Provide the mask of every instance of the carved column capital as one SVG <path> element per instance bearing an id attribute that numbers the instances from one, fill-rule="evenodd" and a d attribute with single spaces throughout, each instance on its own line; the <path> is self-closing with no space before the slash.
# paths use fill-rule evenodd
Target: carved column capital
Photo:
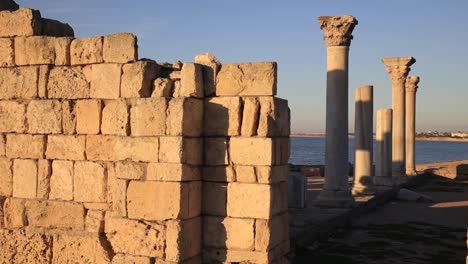
<path id="1" fill-rule="evenodd" d="M 416 62 L 416 60 L 412 57 L 397 57 L 395 58 L 383 58 L 382 61 L 387 67 L 387 71 L 389 74 L 391 78 L 392 82 L 396 82 L 405 83 L 407 77 L 410 70 L 409 66 L 410 66 Z"/>
<path id="2" fill-rule="evenodd" d="M 406 92 L 416 92 L 418 87 L 419 80 L 420 80 L 419 76 L 408 76 L 406 79 L 406 85 L 405 83 Z"/>
<path id="3" fill-rule="evenodd" d="M 354 28 L 358 23 L 355 17 L 347 15 L 343 16 L 319 16 L 318 20 L 320 28 L 324 31 L 324 39 L 328 47 L 335 46 L 350 46 L 352 38 L 353 40 L 352 32 Z"/>

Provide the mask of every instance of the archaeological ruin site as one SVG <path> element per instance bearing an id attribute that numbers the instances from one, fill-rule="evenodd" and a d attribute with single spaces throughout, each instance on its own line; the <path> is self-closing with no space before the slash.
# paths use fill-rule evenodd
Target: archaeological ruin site
<path id="1" fill-rule="evenodd" d="M 296 248 L 305 248 L 334 228 L 337 221 L 370 210 L 394 197 L 400 188 L 420 179 L 415 162 L 415 97 L 420 77 L 408 76 L 414 57 L 383 58 L 390 77 L 392 89 L 392 109 L 378 109 L 374 117 L 372 85 L 359 86 L 355 94 L 355 158 L 353 183 L 349 181 L 348 152 L 348 54 L 357 20 L 351 16 L 319 16 L 319 26 L 323 30 L 327 56 L 326 143 L 324 182 L 315 198 L 308 199 L 308 178 L 288 164 L 290 153 L 290 112 L 287 100 L 277 97 L 277 62 L 222 63 L 210 53 L 196 55 L 193 62 L 162 62 L 138 58 L 138 37 L 131 33 L 119 33 L 75 39 L 72 27 L 64 22 L 42 17 L 40 11 L 19 6 L 11 0 L 0 0 L 0 263 L 132 263 L 136 264 L 173 263 L 293 263 Z M 376 122 L 376 149 L 373 149 L 374 118 Z"/>

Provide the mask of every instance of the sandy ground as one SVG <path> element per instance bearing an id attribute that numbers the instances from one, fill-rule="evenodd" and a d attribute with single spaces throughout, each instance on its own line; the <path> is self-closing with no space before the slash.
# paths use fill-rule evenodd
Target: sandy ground
<path id="1" fill-rule="evenodd" d="M 433 202 L 413 202 L 394 200 L 380 208 L 355 220 L 351 227 L 337 231 L 335 235 L 326 241 L 322 241 L 302 252 L 297 252 L 295 263 L 335 263 L 346 264 L 381 263 L 385 264 L 412 263 L 417 264 L 421 263 L 446 264 L 465 263 L 466 254 L 466 235 L 468 223 L 468 181 L 455 181 L 443 178 L 431 177 L 422 185 L 411 190 L 425 194 L 433 198 Z"/>

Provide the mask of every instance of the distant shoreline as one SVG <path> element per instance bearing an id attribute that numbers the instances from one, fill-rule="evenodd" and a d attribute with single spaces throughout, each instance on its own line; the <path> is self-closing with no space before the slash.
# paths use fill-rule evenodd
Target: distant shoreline
<path id="1" fill-rule="evenodd" d="M 468 138 L 461 138 L 443 137 L 416 137 L 416 140 L 419 141 L 440 141 L 459 142 L 468 142 Z M 325 134 L 320 133 L 300 134 L 294 134 L 294 133 L 289 136 L 294 137 L 312 137 L 314 138 L 325 137 Z M 349 137 L 354 137 L 354 135 L 349 135 Z"/>

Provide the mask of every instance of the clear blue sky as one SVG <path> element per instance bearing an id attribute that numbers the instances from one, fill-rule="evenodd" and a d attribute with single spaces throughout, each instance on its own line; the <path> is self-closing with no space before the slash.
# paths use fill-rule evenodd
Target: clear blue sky
<path id="1" fill-rule="evenodd" d="M 354 30 L 350 53 L 350 130 L 353 131 L 354 101 L 354 89 L 361 85 L 374 84 L 374 109 L 391 107 L 391 86 L 389 77 L 381 61 L 381 57 L 404 56 L 414 56 L 417 60 L 410 73 L 421 77 L 420 87 L 417 96 L 417 131 L 436 130 L 442 131 L 459 130 L 468 130 L 468 0 L 431 1 L 425 0 L 394 0 L 390 1 L 362 0 L 257 1 L 251 0 L 223 1 L 208 0 L 186 1 L 56 0 L 17 0 L 20 5 L 39 9 L 44 17 L 57 19 L 72 24 L 77 37 L 103 35 L 118 32 L 132 32 L 138 35 L 140 58 L 150 58 L 159 62 L 176 60 L 193 61 L 195 55 L 209 51 L 225 63 L 255 61 L 277 61 L 279 66 L 278 96 L 288 99 L 292 113 L 292 132 L 319 132 L 324 130 L 325 123 L 326 59 L 326 47 L 316 19 L 319 15 L 354 15 L 360 21 Z"/>

